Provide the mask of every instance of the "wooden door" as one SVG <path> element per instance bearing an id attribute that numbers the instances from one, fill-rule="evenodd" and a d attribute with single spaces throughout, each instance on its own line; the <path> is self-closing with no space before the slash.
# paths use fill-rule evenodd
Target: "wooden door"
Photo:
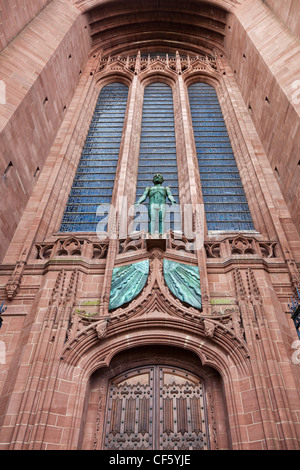
<path id="1" fill-rule="evenodd" d="M 115 378 L 110 384 L 107 404 L 105 428 L 104 448 L 111 450 L 203 450 L 209 448 L 207 430 L 204 390 L 203 381 L 189 372 L 176 368 L 157 365 L 133 370 Z"/>

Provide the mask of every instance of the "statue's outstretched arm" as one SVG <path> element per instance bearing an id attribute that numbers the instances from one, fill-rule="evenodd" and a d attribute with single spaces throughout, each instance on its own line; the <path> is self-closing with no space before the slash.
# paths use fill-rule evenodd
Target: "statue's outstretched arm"
<path id="1" fill-rule="evenodd" d="M 167 196 L 170 201 L 172 204 L 176 204 L 176 201 L 172 195 L 171 191 L 169 187 L 165 188 L 167 189 Z"/>
<path id="2" fill-rule="evenodd" d="M 148 196 L 150 188 L 148 187 L 147 187 L 144 192 L 144 193 L 141 197 L 135 204 L 138 205 L 145 201 Z"/>

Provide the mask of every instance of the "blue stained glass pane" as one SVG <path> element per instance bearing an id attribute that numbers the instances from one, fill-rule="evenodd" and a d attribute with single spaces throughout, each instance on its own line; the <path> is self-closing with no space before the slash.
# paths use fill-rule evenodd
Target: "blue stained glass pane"
<path id="1" fill-rule="evenodd" d="M 223 214 L 224 210 L 224 207 L 227 208 L 228 203 L 229 202 L 225 200 L 219 201 L 217 203 L 209 202 L 206 197 L 204 199 L 206 206 L 206 210 L 207 214 L 210 213 L 219 213 Z M 248 212 L 247 202 L 243 203 L 234 203 L 231 201 L 229 201 L 232 212 L 231 214 L 236 215 L 234 214 L 240 213 L 244 213 L 248 215 Z M 247 215 L 247 221 L 249 218 Z"/>
<path id="2" fill-rule="evenodd" d="M 226 195 L 221 195 L 219 194 L 215 196 L 213 195 L 205 195 L 203 196 L 206 203 L 222 203 L 226 202 L 229 203 L 247 203 L 246 197 L 243 195 L 232 195 L 234 194 Z"/>
<path id="3" fill-rule="evenodd" d="M 222 181 L 220 181 L 220 179 L 213 181 L 215 180 L 207 180 L 203 179 L 201 179 L 202 187 L 205 191 L 205 188 L 218 188 L 220 189 L 225 188 L 223 189 L 232 188 L 241 188 L 242 192 L 243 195 L 245 193 L 244 192 L 241 181 L 239 180 L 230 180 L 222 179 Z M 216 194 L 216 192 L 213 193 Z"/>
<path id="4" fill-rule="evenodd" d="M 140 197 L 143 193 L 146 187 L 153 185 L 153 177 L 155 173 L 161 173 L 164 178 L 164 186 L 169 186 L 176 201 L 179 203 L 178 191 L 178 178 L 177 159 L 175 137 L 174 114 L 172 89 L 168 85 L 161 83 L 154 83 L 145 88 L 144 96 L 142 126 L 140 146 L 139 166 L 136 197 Z M 176 219 L 176 225 L 180 221 Z M 170 227 L 174 230 L 174 225 Z"/>
<path id="5" fill-rule="evenodd" d="M 97 215 L 97 209 L 100 204 L 110 204 L 114 183 L 125 116 L 128 94 L 128 86 L 118 83 L 114 83 L 104 87 L 101 91 L 98 99 L 92 121 L 72 187 L 60 229 L 61 232 L 96 231 L 101 216 Z M 105 224 L 100 229 L 105 230 Z"/>
<path id="6" fill-rule="evenodd" d="M 75 204 L 79 205 L 80 204 L 84 206 L 86 204 L 95 204 L 95 205 L 99 203 L 99 196 L 94 195 L 84 196 L 80 195 L 80 197 L 72 196 L 70 196 L 69 201 L 69 205 Z M 102 192 L 107 192 L 107 194 L 101 197 L 102 202 L 109 203 L 110 203 L 111 195 L 111 189 L 107 189 Z"/>
<path id="7" fill-rule="evenodd" d="M 113 188 L 113 184 L 108 188 L 79 188 L 73 188 L 70 194 L 70 198 L 69 199 L 74 196 L 78 196 L 84 198 L 82 199 L 83 201 L 85 197 L 91 197 L 89 196 L 97 197 L 98 199 L 105 194 L 107 196 L 111 197 L 112 192 Z"/>
<path id="8" fill-rule="evenodd" d="M 222 168 L 222 167 L 231 166 L 235 164 L 235 162 L 234 158 L 224 158 L 222 159 L 214 159 L 206 160 L 205 162 L 205 166 L 206 168 L 215 167 L 213 168 L 217 167 Z M 201 163 L 201 167 L 204 168 L 204 164 L 202 165 Z"/>
<path id="9" fill-rule="evenodd" d="M 82 161 L 81 163 L 77 170 L 77 174 L 83 174 L 96 173 L 100 173 L 102 172 L 104 167 L 112 168 L 111 167 L 111 161 L 102 161 L 100 165 L 99 164 L 98 162 L 92 161 L 93 162 L 89 165 L 82 166 Z"/>
<path id="10" fill-rule="evenodd" d="M 253 230 L 253 225 L 252 221 L 250 222 L 242 222 L 240 221 L 236 222 L 230 221 L 232 222 L 222 222 L 224 221 L 212 222 L 213 221 L 209 222 L 209 230 L 222 231 L 240 231 Z"/>
<path id="11" fill-rule="evenodd" d="M 93 205 L 89 204 L 82 204 L 82 202 L 80 202 L 80 205 L 70 204 L 69 203 L 66 209 L 66 214 L 73 213 L 88 213 L 86 212 L 92 213 L 96 213 L 98 205 L 98 204 Z"/>
<path id="12" fill-rule="evenodd" d="M 204 83 L 195 83 L 190 86 L 188 90 L 199 167 L 207 222 L 208 230 L 222 230 L 233 231 L 254 230 L 253 223 L 242 184 L 219 103 L 217 95 L 213 87 Z"/>
<path id="13" fill-rule="evenodd" d="M 107 224 L 100 225 L 98 222 L 92 223 L 93 222 L 84 223 L 77 222 L 75 223 L 62 223 L 60 232 L 73 232 L 77 231 L 86 232 L 96 231 L 97 229 L 101 231 L 107 231 Z"/>

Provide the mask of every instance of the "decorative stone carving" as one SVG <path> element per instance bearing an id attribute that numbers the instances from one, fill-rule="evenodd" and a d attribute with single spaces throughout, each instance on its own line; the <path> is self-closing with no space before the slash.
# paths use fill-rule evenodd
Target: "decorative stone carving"
<path id="1" fill-rule="evenodd" d="M 259 246 L 261 254 L 263 258 L 274 258 L 278 257 L 278 253 L 277 255 L 278 249 L 278 243 L 276 242 L 259 242 Z"/>
<path id="2" fill-rule="evenodd" d="M 63 297 L 65 279 L 66 277 L 66 273 L 64 269 L 61 269 L 57 277 L 54 288 L 53 288 L 49 302 L 50 306 L 54 305 L 59 306 L 62 301 Z"/>
<path id="3" fill-rule="evenodd" d="M 97 449 L 98 439 L 99 439 L 100 427 L 101 415 L 103 411 L 104 405 L 104 387 L 102 386 L 99 391 L 99 396 L 97 413 L 96 424 L 95 434 L 94 438 L 93 449 L 95 450 Z"/>
<path id="4" fill-rule="evenodd" d="M 17 262 L 12 275 L 9 279 L 6 286 L 6 290 L 7 296 L 9 300 L 13 300 L 16 296 L 20 287 L 23 275 L 24 268 L 26 264 L 26 262 L 21 260 L 22 261 L 17 261 Z"/>
<path id="5" fill-rule="evenodd" d="M 38 259 L 47 260 L 51 258 L 54 251 L 55 244 L 53 243 L 48 243 L 50 244 L 41 245 L 43 244 L 36 245 L 37 253 L 38 251 L 37 258 Z"/>
<path id="6" fill-rule="evenodd" d="M 231 246 L 231 253 L 232 255 L 237 254 L 243 254 L 241 255 L 248 254 L 255 254 L 256 252 L 254 245 L 254 241 L 253 239 L 249 239 L 245 237 L 241 236 L 237 236 L 237 237 L 229 241 L 229 242 Z"/>
<path id="7" fill-rule="evenodd" d="M 106 319 L 98 322 L 95 328 L 99 339 L 105 338 L 107 330 L 108 319 Z"/>
<path id="8" fill-rule="evenodd" d="M 103 58 L 101 61 L 97 70 L 97 72 L 101 72 L 103 76 L 103 74 L 107 73 L 122 72 L 126 74 L 127 75 L 132 75 L 135 71 L 135 62 L 132 60 L 129 61 L 129 58 L 118 56 L 119 57 L 115 57 Z"/>
<path id="9" fill-rule="evenodd" d="M 215 243 L 205 243 L 205 247 L 207 258 L 221 258 L 221 247 L 220 249 L 221 243 L 217 242 Z"/>
<path id="10" fill-rule="evenodd" d="M 237 268 L 235 268 L 233 272 L 234 282 L 235 287 L 236 295 L 238 301 L 247 302 L 247 294 L 242 277 L 239 269 Z"/>
<path id="11" fill-rule="evenodd" d="M 209 387 L 208 392 L 209 401 L 210 407 L 211 422 L 212 432 L 211 441 L 214 445 L 214 450 L 218 450 L 219 446 L 218 443 L 217 426 L 216 422 L 214 405 L 213 394 L 211 387 Z"/>
<path id="12" fill-rule="evenodd" d="M 287 266 L 289 270 L 289 272 L 291 283 L 293 287 L 293 290 L 296 291 L 300 282 L 300 276 L 295 259 L 294 259 L 292 254 L 290 250 L 288 248 L 284 250 L 284 253 Z"/>
<path id="13" fill-rule="evenodd" d="M 193 56 L 195 57 L 191 57 L 189 61 L 184 61 L 182 64 L 182 73 L 201 72 L 215 73 L 218 69 L 216 61 L 214 58 L 203 57 L 199 56 Z"/>
<path id="14" fill-rule="evenodd" d="M 144 249 L 145 247 L 145 236 L 146 236 L 145 232 L 140 232 L 136 234 L 128 237 L 127 238 L 126 240 L 121 240 L 120 243 L 120 249 L 119 254 L 130 252 L 128 251 L 136 251 L 140 249 Z"/>
<path id="15" fill-rule="evenodd" d="M 215 323 L 213 323 L 207 320 L 204 320 L 205 335 L 208 337 L 213 338 L 216 326 Z"/>
<path id="16" fill-rule="evenodd" d="M 60 249 L 57 251 L 57 255 L 60 256 L 68 256 L 81 255 L 82 245 L 83 242 L 74 237 L 71 237 L 62 242 Z"/>
<path id="17" fill-rule="evenodd" d="M 103 58 L 100 63 L 97 72 L 101 72 L 101 75 L 117 72 L 128 75 L 151 72 L 156 72 L 175 73 L 179 74 L 184 73 L 202 72 L 215 73 L 218 69 L 216 59 L 213 57 L 194 55 L 181 56 L 177 51 L 176 57 L 162 56 L 150 57 L 141 57 L 140 52 L 134 57 L 122 56 Z"/>
<path id="18" fill-rule="evenodd" d="M 76 299 L 77 294 L 78 280 L 78 275 L 79 273 L 77 269 L 75 269 L 72 273 L 67 290 L 65 296 L 65 303 L 72 302 Z"/>
<path id="19" fill-rule="evenodd" d="M 164 239 L 166 242 L 166 249 L 174 250 L 180 252 L 185 252 L 189 254 L 194 255 L 194 239 L 188 238 L 181 234 L 177 234 L 172 231 L 168 231 Z M 119 253 L 121 255 L 130 252 L 134 252 L 139 250 L 143 250 L 147 248 L 147 241 L 151 238 L 143 230 L 130 236 L 125 239 L 120 240 Z"/>
<path id="20" fill-rule="evenodd" d="M 238 256 L 255 255 L 264 258 L 276 258 L 280 256 L 278 242 L 264 241 L 259 241 L 254 237 L 247 237 L 239 235 L 236 237 L 229 237 L 220 241 L 205 241 L 205 247 L 207 258 L 221 258 L 233 256 Z"/>
<path id="21" fill-rule="evenodd" d="M 102 259 L 106 258 L 108 249 L 108 243 L 93 243 L 93 252 L 92 259 Z"/>
<path id="22" fill-rule="evenodd" d="M 89 259 L 105 259 L 107 255 L 108 245 L 108 239 L 101 242 L 92 242 L 84 238 L 79 238 L 72 236 L 71 237 L 58 239 L 54 242 L 48 243 L 40 243 L 36 245 L 37 254 L 36 257 L 41 260 L 49 260 L 58 257 L 65 257 L 82 256 Z"/>
<path id="23" fill-rule="evenodd" d="M 252 269 L 248 268 L 246 272 L 249 295 L 250 301 L 252 305 L 255 323 L 256 323 L 260 320 L 263 324 L 264 322 L 264 311 L 262 297 L 255 277 L 254 273 Z"/>
<path id="24" fill-rule="evenodd" d="M 190 306 L 185 302 L 178 299 L 170 290 L 166 283 L 163 270 L 164 252 L 157 248 L 153 248 L 149 254 L 149 271 L 145 285 L 136 297 L 116 308 L 111 310 L 109 316 L 72 315 L 81 319 L 82 327 L 71 333 L 62 355 L 66 361 L 72 360 L 79 344 L 84 348 L 90 348 L 92 343 L 96 343 L 101 338 L 105 343 L 107 333 L 120 329 L 136 328 L 139 323 L 149 322 L 157 328 L 157 322 L 162 322 L 162 326 L 169 320 L 172 325 L 178 325 L 178 318 L 182 318 L 187 329 L 191 327 L 194 332 L 195 328 L 199 334 L 219 343 L 221 337 L 223 345 L 227 345 L 229 352 L 232 348 L 248 358 L 248 352 L 242 332 L 242 322 L 237 308 L 212 313 Z M 129 289 L 133 288 L 132 294 L 135 288 L 134 283 L 130 281 Z M 122 292 L 122 274 L 121 272 L 120 285 L 120 292 Z M 100 359 L 106 362 L 106 354 Z M 118 289 L 114 298 L 118 300 Z M 125 270 L 129 268 L 132 264 L 124 267 Z M 194 267 L 198 266 L 195 259 Z M 204 354 L 202 348 L 200 354 Z"/>
<path id="25" fill-rule="evenodd" d="M 169 248 L 173 249 L 177 251 L 184 251 L 188 253 L 194 254 L 195 250 L 194 249 L 194 239 L 192 239 L 188 238 L 183 235 L 177 236 L 176 235 L 173 231 L 169 231 Z"/>

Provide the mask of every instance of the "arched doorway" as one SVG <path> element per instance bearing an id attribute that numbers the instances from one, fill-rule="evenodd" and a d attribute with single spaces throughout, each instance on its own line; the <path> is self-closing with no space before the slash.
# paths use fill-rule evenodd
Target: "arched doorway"
<path id="1" fill-rule="evenodd" d="M 209 448 L 206 420 L 206 407 L 204 395 L 204 384 L 202 379 L 185 370 L 163 365 L 155 365 L 135 369 L 127 371 L 110 381 L 105 423 L 105 433 L 103 445 L 103 449 L 116 450 L 200 450 Z"/>
<path id="2" fill-rule="evenodd" d="M 199 450 L 228 448 L 226 404 L 223 395 L 222 379 L 215 369 L 201 365 L 199 358 L 195 354 L 175 348 L 153 346 L 152 350 L 150 347 L 132 349 L 119 354 L 113 358 L 109 367 L 96 371 L 91 377 L 86 399 L 85 411 L 82 423 L 80 449 L 122 450 Z"/>

